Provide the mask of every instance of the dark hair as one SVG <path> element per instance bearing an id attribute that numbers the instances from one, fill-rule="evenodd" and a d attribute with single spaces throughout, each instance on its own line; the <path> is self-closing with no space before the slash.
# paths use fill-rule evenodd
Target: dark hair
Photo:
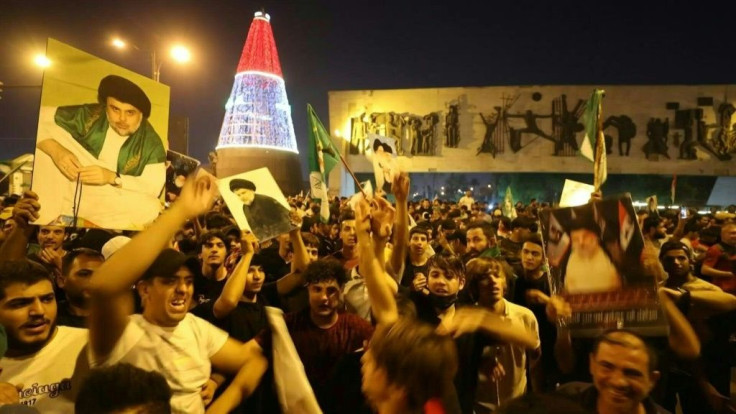
<path id="1" fill-rule="evenodd" d="M 492 228 L 491 224 L 485 221 L 479 220 L 480 221 L 475 221 L 469 224 L 466 228 L 466 235 L 470 230 L 477 229 L 481 229 L 483 233 L 489 242 L 494 239 L 495 235 Z"/>
<path id="2" fill-rule="evenodd" d="M 307 284 L 326 282 L 331 280 L 335 280 L 341 288 L 347 282 L 348 276 L 342 264 L 337 260 L 333 258 L 324 258 L 311 263 L 307 267 L 304 273 L 304 278 Z"/>
<path id="3" fill-rule="evenodd" d="M 391 324 L 378 326 L 371 340 L 369 348 L 378 368 L 384 370 L 390 383 L 405 389 L 406 403 L 411 412 L 419 411 L 428 400 L 436 398 L 443 401 L 454 388 L 453 382 L 458 366 L 457 350 L 451 337 L 436 333 L 434 328 L 424 323 L 408 318 L 402 318 Z"/>
<path id="4" fill-rule="evenodd" d="M 454 220 L 450 219 L 446 219 L 441 221 L 441 226 L 443 230 L 456 230 L 457 226 Z"/>
<path id="5" fill-rule="evenodd" d="M 311 246 L 319 249 L 321 244 L 319 238 L 313 234 L 308 232 L 302 232 L 301 235 L 305 246 Z"/>
<path id="6" fill-rule="evenodd" d="M 215 212 L 209 212 L 205 217 L 205 227 L 209 230 L 214 230 L 232 225 L 232 222 L 225 216 L 219 213 Z"/>
<path id="7" fill-rule="evenodd" d="M 653 216 L 649 216 L 643 220 L 642 227 L 642 232 L 646 234 L 647 233 L 648 233 L 651 228 L 655 228 L 659 226 L 661 220 L 659 217 Z"/>
<path id="8" fill-rule="evenodd" d="M 537 245 L 543 249 L 544 249 L 544 245 L 542 240 L 540 236 L 538 234 L 534 233 L 526 237 L 523 242 L 526 243 L 531 243 Z"/>
<path id="9" fill-rule="evenodd" d="M 511 230 L 515 229 L 520 228 L 528 229 L 535 232 L 536 225 L 536 221 L 528 217 L 522 217 L 524 216 L 515 218 L 511 222 Z"/>
<path id="10" fill-rule="evenodd" d="M 692 256 L 691 249 L 685 244 L 678 240 L 671 240 L 666 242 L 661 246 L 659 255 L 659 259 L 661 262 L 664 258 L 667 252 L 674 250 L 683 250 L 689 259 L 693 257 Z"/>
<path id="11" fill-rule="evenodd" d="M 631 331 L 623 329 L 611 329 L 596 338 L 591 351 L 591 355 L 596 355 L 601 343 L 606 343 L 621 346 L 632 349 L 642 348 L 648 354 L 648 368 L 650 373 L 657 370 L 658 358 L 655 350 L 644 341 L 644 339 Z M 642 343 L 642 346 L 640 347 L 620 337 L 620 336 L 627 335 L 635 338 Z"/>
<path id="12" fill-rule="evenodd" d="M 208 242 L 214 238 L 219 238 L 225 245 L 227 253 L 229 253 L 230 245 L 227 238 L 224 233 L 218 230 L 210 230 L 201 235 L 198 242 L 197 251 L 201 252 L 203 245 Z"/>
<path id="13" fill-rule="evenodd" d="M 417 225 L 413 227 L 412 227 L 409 232 L 409 239 L 411 239 L 414 234 L 421 234 L 428 238 L 429 238 L 429 231 L 427 227 L 425 226 Z"/>
<path id="14" fill-rule="evenodd" d="M 120 411 L 129 408 L 137 407 L 146 408 L 145 412 L 149 414 L 171 414 L 170 400 L 172 396 L 172 392 L 165 378 L 157 372 L 143 370 L 126 363 L 120 363 L 109 367 L 93 369 L 81 386 L 75 404 L 75 413 L 96 413 L 105 414 Z"/>
<path id="15" fill-rule="evenodd" d="M 339 218 L 339 223 L 342 224 L 342 222 L 349 220 L 355 220 L 355 213 L 351 210 L 343 210 L 340 215 Z"/>
<path id="16" fill-rule="evenodd" d="M 95 250 L 88 248 L 77 248 L 68 252 L 62 259 L 62 267 L 61 271 L 63 276 L 68 276 L 70 270 L 75 259 L 79 256 L 85 256 L 91 258 L 95 258 L 104 261 L 105 259 L 103 255 L 99 252 Z"/>
<path id="17" fill-rule="evenodd" d="M 465 278 L 465 265 L 461 258 L 458 256 L 444 252 L 442 253 L 436 254 L 429 259 L 427 263 L 427 269 L 434 267 L 443 270 L 446 274 L 451 274 L 458 278 Z"/>
<path id="18" fill-rule="evenodd" d="M 14 284 L 21 284 L 29 286 L 45 280 L 52 282 L 49 270 L 40 264 L 29 260 L 14 260 L 10 261 L 0 262 L 0 300 L 4 299 L 6 295 L 5 291 L 10 286 Z"/>

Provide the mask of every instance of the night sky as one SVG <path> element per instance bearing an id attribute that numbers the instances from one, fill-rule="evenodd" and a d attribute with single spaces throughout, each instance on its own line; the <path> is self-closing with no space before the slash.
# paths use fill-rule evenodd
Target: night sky
<path id="1" fill-rule="evenodd" d="M 108 45 L 115 34 L 141 45 L 179 41 L 192 47 L 193 62 L 183 67 L 167 61 L 162 68 L 161 82 L 171 86 L 171 114 L 190 116 L 190 154 L 206 162 L 206 153 L 215 147 L 238 61 L 253 14 L 262 7 L 270 14 L 293 116 L 300 153 L 306 159 L 306 104 L 311 102 L 324 122 L 328 122 L 327 92 L 332 90 L 467 86 L 571 84 L 681 84 L 734 83 L 736 63 L 732 50 L 736 2 L 614 1 L 604 6 L 591 1 L 434 1 L 412 2 L 390 1 L 235 1 L 231 0 L 189 1 L 3 1 L 0 7 L 0 80 L 7 85 L 41 85 L 42 72 L 30 63 L 34 52 L 43 52 L 48 36 L 143 74 L 150 75 L 148 55 L 131 51 L 121 53 Z M 0 160 L 33 151 L 41 88 L 6 89 L 0 101 Z"/>

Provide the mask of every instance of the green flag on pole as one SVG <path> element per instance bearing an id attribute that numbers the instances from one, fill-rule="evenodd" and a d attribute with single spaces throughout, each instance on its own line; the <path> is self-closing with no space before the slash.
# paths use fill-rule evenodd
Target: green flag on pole
<path id="1" fill-rule="evenodd" d="M 604 90 L 595 89 L 587 102 L 583 117 L 585 129 L 585 135 L 582 142 L 580 150 L 580 154 L 589 160 L 594 163 L 594 186 L 596 191 L 600 190 L 600 186 L 607 180 L 607 162 L 606 155 L 605 140 L 602 129 L 601 112 L 602 114 L 602 102 L 605 92 Z"/>
<path id="2" fill-rule="evenodd" d="M 319 200 L 320 206 L 320 217 L 323 222 L 329 221 L 329 207 L 326 182 L 326 177 L 339 161 L 339 154 L 332 142 L 329 134 L 320 121 L 310 104 L 308 104 L 309 144 L 308 158 L 310 174 L 310 185 L 311 195 L 313 199 Z"/>

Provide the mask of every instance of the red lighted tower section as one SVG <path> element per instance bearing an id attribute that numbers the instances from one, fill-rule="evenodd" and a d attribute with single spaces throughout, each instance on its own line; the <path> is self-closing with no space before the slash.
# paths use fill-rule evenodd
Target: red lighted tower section
<path id="1" fill-rule="evenodd" d="M 225 177 L 265 166 L 269 168 L 284 192 L 289 193 L 298 192 L 301 182 L 298 152 L 291 114 L 291 110 L 286 93 L 281 66 L 270 22 L 270 16 L 263 12 L 257 12 L 249 29 L 245 45 L 239 61 L 232 91 L 226 105 L 226 110 L 217 146 L 218 159 L 217 172 L 218 177 Z"/>

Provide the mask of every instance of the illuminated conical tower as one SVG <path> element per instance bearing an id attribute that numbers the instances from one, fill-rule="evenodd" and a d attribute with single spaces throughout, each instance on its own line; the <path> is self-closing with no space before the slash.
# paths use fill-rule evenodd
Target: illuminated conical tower
<path id="1" fill-rule="evenodd" d="M 298 152 L 291 115 L 291 108 L 288 101 L 278 55 L 270 23 L 270 16 L 263 12 L 257 12 L 250 27 L 237 70 L 231 94 L 226 105 L 226 111 L 217 145 L 217 177 L 224 177 L 267 166 L 287 196 L 299 191 L 301 180 Z"/>

